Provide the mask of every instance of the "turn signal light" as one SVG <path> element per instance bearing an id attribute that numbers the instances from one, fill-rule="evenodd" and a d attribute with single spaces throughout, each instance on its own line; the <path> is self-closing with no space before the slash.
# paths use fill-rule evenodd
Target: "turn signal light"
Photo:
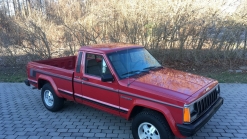
<path id="1" fill-rule="evenodd" d="M 187 109 L 185 106 L 184 111 L 184 117 L 183 118 L 184 122 L 190 122 L 191 121 L 190 117 L 191 119 L 190 115 L 190 111 L 188 107 Z"/>

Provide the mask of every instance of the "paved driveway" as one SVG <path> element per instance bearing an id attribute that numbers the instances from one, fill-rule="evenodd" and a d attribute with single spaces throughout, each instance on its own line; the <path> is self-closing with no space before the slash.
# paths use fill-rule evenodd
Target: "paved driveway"
<path id="1" fill-rule="evenodd" d="M 131 131 L 131 123 L 123 119 L 101 111 L 82 105 L 71 102 L 66 102 L 65 107 L 62 111 L 55 113 L 50 112 L 46 110 L 42 103 L 39 90 L 34 90 L 26 86 L 22 83 L 0 83 L 0 139 L 5 138 L 11 138 L 9 139 L 20 138 L 41 138 L 45 139 L 54 138 L 121 138 L 127 139 L 132 138 Z M 214 116 L 197 134 L 189 139 L 229 139 L 238 138 L 247 139 L 247 84 L 221 84 L 222 95 L 225 99 L 224 104 Z"/>

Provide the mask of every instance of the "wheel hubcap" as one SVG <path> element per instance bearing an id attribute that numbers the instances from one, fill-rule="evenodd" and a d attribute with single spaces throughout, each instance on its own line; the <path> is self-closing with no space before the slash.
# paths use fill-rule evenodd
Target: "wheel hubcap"
<path id="1" fill-rule="evenodd" d="M 158 131 L 155 126 L 154 126 L 151 124 L 147 122 L 143 122 L 145 123 L 140 124 L 138 128 L 138 135 L 140 139 L 160 139 L 160 135 Z"/>
<path id="2" fill-rule="evenodd" d="M 50 107 L 53 106 L 54 102 L 53 94 L 48 90 L 45 90 L 44 95 L 44 100 L 46 105 Z"/>

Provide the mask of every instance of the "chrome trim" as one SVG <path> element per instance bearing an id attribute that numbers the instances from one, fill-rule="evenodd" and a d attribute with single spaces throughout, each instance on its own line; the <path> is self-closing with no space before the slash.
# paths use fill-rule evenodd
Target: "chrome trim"
<path id="1" fill-rule="evenodd" d="M 74 82 L 78 83 L 82 83 L 80 82 L 83 80 L 79 79 L 74 78 Z"/>
<path id="2" fill-rule="evenodd" d="M 176 105 L 168 103 L 158 100 L 149 98 L 134 94 L 120 90 L 119 89 L 119 93 L 132 96 L 140 98 L 151 101 L 166 105 L 178 108 L 183 109 L 183 107 Z"/>
<path id="3" fill-rule="evenodd" d="M 96 99 L 82 95 L 75 93 L 75 97 L 76 95 L 77 97 L 85 99 L 91 101 L 101 104 L 106 105 L 106 106 L 114 108 L 118 110 L 128 112 L 129 110 L 129 109 L 122 107 L 112 104 L 106 102 Z"/>
<path id="4" fill-rule="evenodd" d="M 105 86 L 93 83 L 89 82 L 80 82 L 83 84 L 91 86 L 98 88 L 104 89 L 110 91 L 117 92 L 119 91 L 112 88 Z"/>
<path id="5" fill-rule="evenodd" d="M 68 91 L 63 89 L 58 88 L 58 91 L 60 91 L 64 92 L 68 94 L 72 94 L 73 96 L 73 92 Z"/>
<path id="6" fill-rule="evenodd" d="M 129 111 L 129 109 L 121 107 L 118 107 L 122 110 L 125 111 Z"/>
<path id="7" fill-rule="evenodd" d="M 119 110 L 119 106 L 105 102 L 100 100 L 89 97 L 82 95 L 83 98 L 96 102 L 106 105 L 111 107 L 118 108 Z"/>
<path id="8" fill-rule="evenodd" d="M 29 78 L 27 79 L 32 82 L 37 84 L 38 82 Z"/>

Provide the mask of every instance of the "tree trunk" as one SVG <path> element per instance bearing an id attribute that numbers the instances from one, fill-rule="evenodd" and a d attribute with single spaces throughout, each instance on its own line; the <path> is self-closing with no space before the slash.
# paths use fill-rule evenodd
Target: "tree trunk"
<path id="1" fill-rule="evenodd" d="M 7 12 L 5 4 L 5 0 L 3 0 L 2 3 L 5 15 L 6 17 L 7 15 L 7 13 L 6 10 Z"/>
<path id="2" fill-rule="evenodd" d="M 9 4 L 9 0 L 7 0 L 7 5 L 9 17 L 10 17 L 10 11 Z"/>
<path id="3" fill-rule="evenodd" d="M 21 13 L 21 7 L 20 0 L 17 0 L 19 13 Z"/>
<path id="4" fill-rule="evenodd" d="M 17 16 L 17 9 L 16 0 L 13 0 L 13 4 L 14 8 L 15 16 Z"/>
<path id="5" fill-rule="evenodd" d="M 41 8 L 43 8 L 42 5 L 42 0 L 40 0 L 39 3 L 40 11 L 44 10 Z"/>
<path id="6" fill-rule="evenodd" d="M 31 5 L 30 0 L 26 0 L 27 8 L 29 14 L 33 13 L 31 12 L 32 8 Z"/>

